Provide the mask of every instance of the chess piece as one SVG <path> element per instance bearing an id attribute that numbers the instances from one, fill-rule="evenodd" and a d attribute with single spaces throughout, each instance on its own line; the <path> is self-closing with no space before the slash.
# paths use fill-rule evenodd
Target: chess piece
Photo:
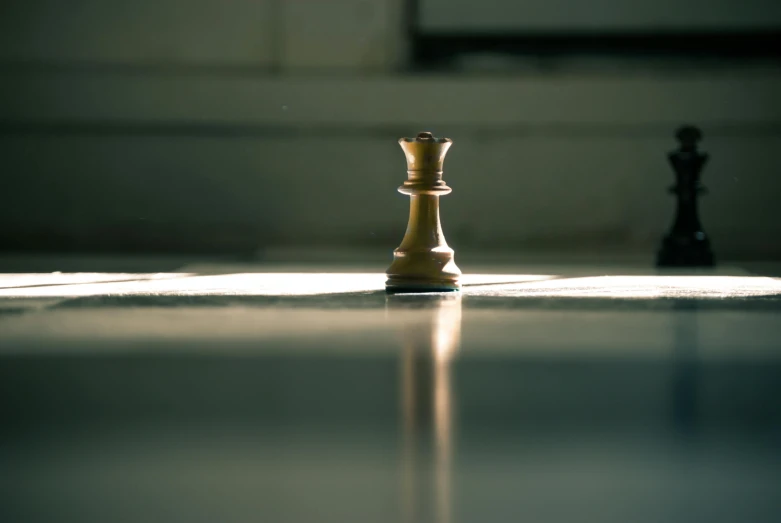
<path id="1" fill-rule="evenodd" d="M 697 144 L 702 137 L 701 130 L 692 126 L 686 126 L 679 129 L 676 136 L 680 144 L 679 149 L 670 153 L 668 157 L 676 176 L 676 184 L 670 187 L 669 191 L 677 196 L 677 207 L 675 219 L 672 228 L 663 241 L 657 257 L 657 267 L 685 267 L 714 266 L 714 258 L 709 241 L 698 218 L 697 197 L 707 191 L 700 183 L 700 174 L 709 156 L 697 150 Z"/>
<path id="2" fill-rule="evenodd" d="M 459 290 L 461 273 L 454 261 L 454 252 L 446 243 L 440 223 L 439 210 L 439 197 L 452 191 L 442 179 L 444 156 L 453 142 L 446 138 L 436 138 L 429 132 L 422 132 L 415 138 L 403 138 L 398 141 L 407 157 L 408 179 L 398 190 L 402 193 L 410 196 L 410 214 L 406 233 L 400 245 L 394 252 L 394 260 L 387 272 L 386 289 L 390 292 L 438 292 Z"/>

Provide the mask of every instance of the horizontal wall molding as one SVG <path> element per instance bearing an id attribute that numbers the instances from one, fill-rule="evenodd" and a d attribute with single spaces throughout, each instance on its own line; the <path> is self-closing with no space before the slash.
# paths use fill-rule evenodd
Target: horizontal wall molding
<path id="1" fill-rule="evenodd" d="M 349 134 L 351 129 L 390 129 L 429 126 L 481 127 L 499 132 L 527 132 L 531 129 L 581 133 L 595 127 L 606 132 L 654 132 L 690 122 L 728 133 L 737 128 L 776 133 L 781 120 L 781 70 L 626 76 L 589 74 L 479 77 L 471 76 L 289 76 L 220 74 L 215 71 L 179 73 L 175 72 L 32 70 L 0 68 L 0 131 L 37 131 L 128 132 L 188 132 L 264 134 L 293 129 L 340 130 Z"/>
<path id="2" fill-rule="evenodd" d="M 144 123 L 125 121 L 100 122 L 96 121 L 19 121 L 0 121 L 0 136 L 27 136 L 50 137 L 73 136 L 102 137 L 135 137 L 246 138 L 294 139 L 314 137 L 321 139 L 386 140 L 391 136 L 405 136 L 419 129 L 441 129 L 442 135 L 469 136 L 484 140 L 533 137 L 580 138 L 645 138 L 672 135 L 673 129 L 672 124 L 578 124 L 568 123 L 503 125 L 439 124 L 427 125 L 423 123 L 416 127 L 412 124 L 327 124 L 309 125 L 208 123 L 198 122 L 157 122 Z M 707 138 L 721 137 L 781 136 L 781 122 L 766 123 L 710 122 L 706 124 Z"/>

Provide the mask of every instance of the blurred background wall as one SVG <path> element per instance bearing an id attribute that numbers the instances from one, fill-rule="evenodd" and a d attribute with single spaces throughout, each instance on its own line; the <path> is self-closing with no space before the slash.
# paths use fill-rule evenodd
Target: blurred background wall
<path id="1" fill-rule="evenodd" d="M 705 131 L 704 149 L 713 155 L 703 177 L 711 192 L 702 201 L 702 218 L 720 259 L 781 259 L 781 61 L 772 46 L 781 34 L 781 2 L 765 0 L 672 1 L 408 0 L 3 0 L 0 15 L 0 251 L 263 252 L 278 247 L 357 247 L 393 249 L 406 227 L 407 199 L 394 191 L 407 175 L 397 139 L 426 129 L 455 140 L 445 164 L 445 178 L 455 191 L 443 200 L 443 224 L 450 244 L 457 249 L 651 255 L 673 217 L 673 198 L 665 192 L 674 177 L 665 160 L 677 126 L 691 122 Z"/>

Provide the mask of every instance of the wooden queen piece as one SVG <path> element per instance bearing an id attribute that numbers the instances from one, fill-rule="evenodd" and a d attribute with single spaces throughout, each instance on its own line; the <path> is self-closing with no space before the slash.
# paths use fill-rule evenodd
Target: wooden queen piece
<path id="1" fill-rule="evenodd" d="M 408 172 L 408 178 L 398 190 L 402 193 L 410 196 L 410 215 L 405 235 L 400 245 L 394 252 L 394 261 L 387 271 L 386 289 L 390 292 L 438 292 L 459 290 L 461 273 L 454 261 L 454 252 L 446 243 L 439 218 L 439 197 L 450 193 L 451 189 L 442 179 L 444 158 L 453 141 L 446 138 L 436 138 L 429 132 L 422 132 L 414 138 L 401 138 L 399 142 L 406 156 Z"/>

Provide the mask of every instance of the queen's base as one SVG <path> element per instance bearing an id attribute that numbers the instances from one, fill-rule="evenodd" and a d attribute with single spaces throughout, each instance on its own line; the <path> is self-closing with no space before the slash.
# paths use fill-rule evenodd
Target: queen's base
<path id="1" fill-rule="evenodd" d="M 461 290 L 461 285 L 458 281 L 446 280 L 437 280 L 421 278 L 399 277 L 389 277 L 385 284 L 387 293 L 410 293 L 433 292 L 454 292 Z"/>

